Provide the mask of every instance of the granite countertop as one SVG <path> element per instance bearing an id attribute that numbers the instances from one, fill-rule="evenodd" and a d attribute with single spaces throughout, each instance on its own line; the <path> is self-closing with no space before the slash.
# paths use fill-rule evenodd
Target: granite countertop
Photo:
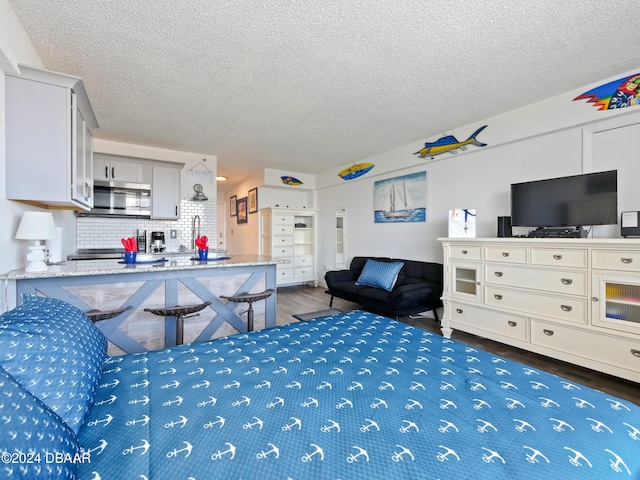
<path id="1" fill-rule="evenodd" d="M 0 279 L 13 280 L 23 280 L 39 278 L 56 278 L 94 275 L 127 274 L 145 271 L 156 271 L 160 272 L 186 270 L 219 268 L 226 267 L 276 264 L 270 256 L 252 255 L 234 255 L 218 260 L 210 260 L 206 262 L 201 262 L 197 260 L 192 260 L 187 256 L 168 256 L 165 261 L 158 261 L 128 265 L 120 263 L 115 259 L 70 261 L 57 265 L 51 265 L 47 271 L 41 272 L 27 272 L 23 269 L 19 270 L 14 270 L 0 276 Z"/>

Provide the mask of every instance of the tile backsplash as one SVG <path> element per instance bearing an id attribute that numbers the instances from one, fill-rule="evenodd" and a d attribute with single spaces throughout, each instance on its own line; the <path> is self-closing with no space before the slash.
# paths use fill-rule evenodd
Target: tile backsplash
<path id="1" fill-rule="evenodd" d="M 98 248 L 122 248 L 121 239 L 136 235 L 138 229 L 141 233 L 146 229 L 147 237 L 147 242 L 149 246 L 151 231 L 163 231 L 165 235 L 165 242 L 168 251 L 177 251 L 182 244 L 188 249 L 192 250 L 192 230 L 193 220 L 197 214 L 200 219 L 200 235 L 205 235 L 209 237 L 209 248 L 216 249 L 217 211 L 216 201 L 197 202 L 191 201 L 191 195 L 181 197 L 180 212 L 180 218 L 176 220 L 163 220 L 128 218 L 77 217 L 76 234 L 77 249 Z M 177 238 L 172 239 L 170 234 L 172 229 L 177 231 Z"/>

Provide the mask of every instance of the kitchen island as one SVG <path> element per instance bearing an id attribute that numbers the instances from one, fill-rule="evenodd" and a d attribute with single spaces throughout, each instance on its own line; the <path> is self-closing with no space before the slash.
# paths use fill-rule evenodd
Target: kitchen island
<path id="1" fill-rule="evenodd" d="M 248 305 L 228 303 L 219 296 L 229 296 L 244 292 L 253 293 L 276 288 L 276 264 L 269 257 L 240 255 L 203 262 L 191 260 L 187 257 L 170 257 L 152 262 L 126 265 L 114 260 L 69 261 L 59 265 L 50 266 L 47 272 L 28 272 L 17 270 L 0 276 L 5 282 L 6 302 L 9 308 L 18 303 L 23 294 L 36 294 L 54 297 L 67 302 L 86 312 L 97 310 L 104 312 L 131 308 L 112 318 L 95 323 L 109 340 L 109 354 L 136 353 L 175 345 L 176 331 L 175 317 L 159 317 L 143 309 L 148 308 L 154 309 L 198 304 L 209 301 L 211 305 L 192 317 L 185 318 L 184 342 L 201 341 L 247 331 L 246 315 L 241 315 Z M 266 299 L 254 304 L 256 329 L 275 326 L 276 312 L 276 293 Z"/>

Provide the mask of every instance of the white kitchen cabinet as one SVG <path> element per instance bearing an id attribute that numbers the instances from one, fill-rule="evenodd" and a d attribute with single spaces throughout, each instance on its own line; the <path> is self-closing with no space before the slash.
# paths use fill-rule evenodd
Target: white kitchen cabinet
<path id="1" fill-rule="evenodd" d="M 97 181 L 109 181 L 135 183 L 144 183 L 142 179 L 142 172 L 143 166 L 140 162 L 113 159 L 109 156 L 96 153 L 94 156 L 94 179 Z"/>
<path id="2" fill-rule="evenodd" d="M 287 285 L 312 282 L 317 287 L 318 280 L 316 274 L 316 221 L 317 211 L 310 209 L 276 208 L 267 207 L 260 210 L 261 218 L 261 254 L 270 255 L 277 264 L 277 285 Z"/>
<path id="3" fill-rule="evenodd" d="M 93 152 L 92 132 L 98 125 L 82 82 L 79 78 L 52 72 L 20 66 L 20 76 L 6 75 L 6 198 L 45 208 L 87 210 L 93 206 Z"/>
<path id="4" fill-rule="evenodd" d="M 183 164 L 168 165 L 153 165 L 152 184 L 152 209 L 151 218 L 156 219 L 178 219 L 180 212 L 180 175 Z"/>
<path id="5" fill-rule="evenodd" d="M 640 241 L 628 239 L 539 239 L 499 238 L 455 239 L 443 238 L 445 270 L 442 328 L 444 336 L 450 336 L 453 330 L 460 330 L 562 360 L 635 381 L 640 381 Z"/>

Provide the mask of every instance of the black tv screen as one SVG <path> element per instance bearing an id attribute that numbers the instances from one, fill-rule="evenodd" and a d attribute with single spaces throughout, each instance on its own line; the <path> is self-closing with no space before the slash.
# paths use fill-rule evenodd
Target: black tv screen
<path id="1" fill-rule="evenodd" d="M 544 227 L 582 226 L 616 224 L 618 216 L 617 207 L 617 170 L 608 171 L 564 177 L 521 183 L 511 184 L 511 208 L 512 226 Z"/>

